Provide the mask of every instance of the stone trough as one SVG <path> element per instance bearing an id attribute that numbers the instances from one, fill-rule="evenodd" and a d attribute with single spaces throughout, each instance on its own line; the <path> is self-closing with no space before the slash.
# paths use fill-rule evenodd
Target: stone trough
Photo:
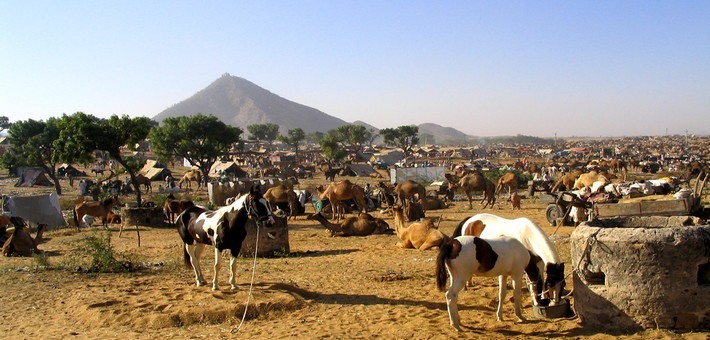
<path id="1" fill-rule="evenodd" d="M 575 309 L 583 324 L 609 329 L 639 330 L 645 328 L 667 328 L 690 329 L 710 327 L 710 226 L 699 218 L 685 216 L 665 217 L 650 216 L 646 217 L 622 217 L 586 222 L 577 227 L 570 237 L 572 263 L 575 267 L 573 277 Z"/>
<path id="2" fill-rule="evenodd" d="M 165 221 L 165 216 L 161 207 L 121 207 L 121 224 L 124 229 L 129 229 L 135 226 L 160 227 L 170 227 Z"/>
<path id="3" fill-rule="evenodd" d="M 271 257 L 288 254 L 290 250 L 288 234 L 288 226 L 286 218 L 282 218 L 274 216 L 275 223 L 270 226 L 263 226 L 258 229 L 258 247 L 257 244 L 257 226 L 253 219 L 249 219 L 246 226 L 247 231 L 247 235 L 242 244 L 240 255 L 246 257 L 253 257 L 256 249 L 258 257 Z"/>

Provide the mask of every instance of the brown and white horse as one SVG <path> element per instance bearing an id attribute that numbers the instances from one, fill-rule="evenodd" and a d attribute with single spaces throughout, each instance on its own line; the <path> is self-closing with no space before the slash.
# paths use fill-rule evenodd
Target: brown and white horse
<path id="1" fill-rule="evenodd" d="M 235 281 L 236 259 L 240 252 L 243 242 L 247 235 L 246 224 L 250 217 L 256 222 L 257 226 L 274 223 L 274 221 L 269 203 L 263 198 L 261 192 L 252 187 L 249 193 L 241 196 L 232 204 L 213 211 L 208 210 L 204 207 L 196 206 L 188 208 L 179 215 L 176 222 L 179 235 L 185 244 L 184 253 L 184 259 L 186 266 L 192 265 L 195 272 L 197 286 L 206 285 L 201 269 L 199 261 L 205 245 L 214 245 L 215 258 L 212 290 L 219 290 L 218 275 L 221 265 L 221 252 L 226 249 L 230 249 L 230 285 L 233 290 L 238 289 Z"/>
<path id="2" fill-rule="evenodd" d="M 78 231 L 80 227 L 80 221 L 84 222 L 83 221 L 84 215 L 89 215 L 98 218 L 106 219 L 108 217 L 107 215 L 111 210 L 114 205 L 119 205 L 120 203 L 117 195 L 100 202 L 83 202 L 76 204 L 73 210 L 73 218 Z"/>

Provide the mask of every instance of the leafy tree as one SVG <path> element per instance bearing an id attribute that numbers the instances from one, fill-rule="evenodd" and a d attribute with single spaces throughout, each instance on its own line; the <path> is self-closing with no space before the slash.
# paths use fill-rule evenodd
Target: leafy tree
<path id="1" fill-rule="evenodd" d="M 232 145 L 239 142 L 242 129 L 225 124 L 213 115 L 206 116 L 199 113 L 194 116 L 183 116 L 166 118 L 161 126 L 152 130 L 150 134 L 153 149 L 159 157 L 166 159 L 175 157 L 187 159 L 189 163 L 199 168 L 204 175 L 203 180 L 206 185 L 208 181 L 208 176 L 211 166 L 219 157 L 228 152 Z"/>
<path id="2" fill-rule="evenodd" d="M 10 127 L 11 123 L 9 122 L 9 118 L 5 116 L 0 116 L 0 131 L 4 130 Z"/>
<path id="3" fill-rule="evenodd" d="M 306 136 L 306 141 L 310 143 L 316 144 L 320 144 L 321 139 L 326 135 L 323 132 L 319 131 L 313 131 L 315 132 L 308 133 Z"/>
<path id="4" fill-rule="evenodd" d="M 136 181 L 136 176 L 141 164 L 130 158 L 124 158 L 121 154 L 121 148 L 125 146 L 130 150 L 135 150 L 136 143 L 146 139 L 151 129 L 158 124 L 146 117 L 139 117 L 131 118 L 126 115 L 120 116 L 114 115 L 107 119 L 101 119 L 79 112 L 69 116 L 63 116 L 60 123 L 61 129 L 60 138 L 55 142 L 60 158 L 70 163 L 77 162 L 87 162 L 91 160 L 91 155 L 94 150 L 100 150 L 108 153 L 109 157 L 114 160 L 125 168 L 136 191 L 136 200 L 139 205 L 142 201 L 142 196 Z"/>
<path id="5" fill-rule="evenodd" d="M 372 137 L 372 132 L 368 130 L 365 126 L 359 125 L 343 125 L 334 130 L 335 137 L 345 150 L 349 152 L 354 153 L 357 158 L 360 155 L 367 143 Z"/>
<path id="6" fill-rule="evenodd" d="M 279 136 L 279 140 L 295 149 L 296 159 L 298 159 L 298 149 L 300 142 L 305 139 L 305 135 L 304 131 L 300 128 L 292 129 L 287 131 L 287 136 Z"/>
<path id="7" fill-rule="evenodd" d="M 320 141 L 320 145 L 324 158 L 330 163 L 341 160 L 343 158 L 347 155 L 347 151 L 342 148 L 338 139 L 334 133 L 327 133 Z"/>
<path id="8" fill-rule="evenodd" d="M 19 121 L 12 124 L 9 128 L 9 141 L 11 146 L 8 152 L 8 156 L 4 156 L 4 162 L 13 163 L 7 165 L 10 167 L 21 165 L 26 165 L 39 167 L 43 169 L 54 183 L 57 194 L 62 195 L 62 190 L 60 184 L 55 172 L 55 166 L 60 160 L 56 152 L 53 142 L 59 138 L 60 134 L 57 118 L 49 118 L 46 122 L 29 119 L 25 121 Z"/>
<path id="9" fill-rule="evenodd" d="M 250 139 L 255 140 L 262 142 L 267 142 L 271 145 L 275 139 L 276 140 L 279 135 L 279 127 L 277 124 L 269 123 L 264 124 L 258 124 L 248 125 L 247 128 L 250 134 Z"/>
<path id="10" fill-rule="evenodd" d="M 412 147 L 419 142 L 418 133 L 418 127 L 413 125 L 407 126 L 400 126 L 396 128 L 389 128 L 381 129 L 380 133 L 383 137 L 386 144 L 401 148 L 405 152 L 405 157 L 409 157 L 412 152 Z"/>

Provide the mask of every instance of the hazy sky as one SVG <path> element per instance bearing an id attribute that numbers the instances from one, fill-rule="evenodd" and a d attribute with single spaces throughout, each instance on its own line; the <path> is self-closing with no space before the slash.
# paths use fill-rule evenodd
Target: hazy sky
<path id="1" fill-rule="evenodd" d="M 692 133 L 710 135 L 710 1 L 368 1 L 300 0 L 278 1 L 44 1 L 0 0 L 0 114 L 12 120 L 41 119 L 81 111 L 101 117 L 117 114 L 151 117 L 204 88 L 225 73 L 243 77 L 278 95 L 351 122 L 359 119 L 380 128 L 429 122 L 453 127 L 471 135 L 600 136 L 655 135 Z"/>

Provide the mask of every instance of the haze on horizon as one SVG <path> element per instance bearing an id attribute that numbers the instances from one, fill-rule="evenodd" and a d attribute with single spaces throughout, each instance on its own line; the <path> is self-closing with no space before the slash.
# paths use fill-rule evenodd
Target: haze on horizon
<path id="1" fill-rule="evenodd" d="M 199 91 L 225 73 L 240 76 L 280 96 L 350 122 L 360 120 L 380 128 L 431 122 L 477 136 L 513 135 L 554 136 L 621 136 L 683 134 L 710 135 L 710 1 L 696 1 L 496 2 L 462 1 L 433 2 L 415 1 L 206 1 L 97 1 L 43 2 L 8 1 L 0 2 L 0 113 L 11 121 L 46 118 L 81 111 L 101 117 L 119 114 L 151 117 Z"/>

